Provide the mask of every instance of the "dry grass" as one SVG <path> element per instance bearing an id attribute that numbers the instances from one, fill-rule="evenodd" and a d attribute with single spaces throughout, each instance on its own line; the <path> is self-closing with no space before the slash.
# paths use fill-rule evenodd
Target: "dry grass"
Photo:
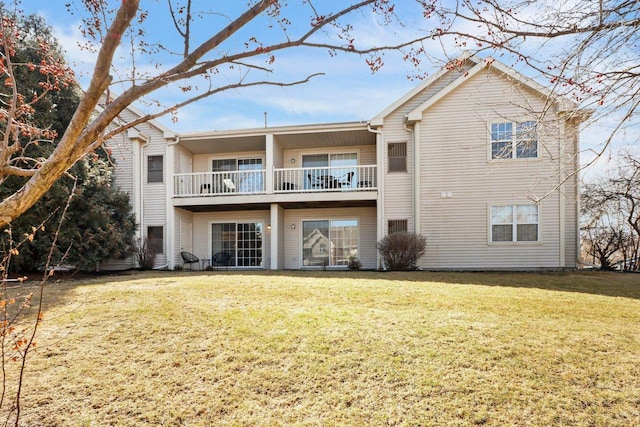
<path id="1" fill-rule="evenodd" d="M 253 425 L 356 425 L 544 425 L 627 426 L 640 424 L 640 275 L 585 273 L 530 274 L 325 272 L 183 273 L 152 274 L 56 284 L 48 290 L 49 303 L 37 350 L 29 364 L 23 408 L 24 426 Z"/>

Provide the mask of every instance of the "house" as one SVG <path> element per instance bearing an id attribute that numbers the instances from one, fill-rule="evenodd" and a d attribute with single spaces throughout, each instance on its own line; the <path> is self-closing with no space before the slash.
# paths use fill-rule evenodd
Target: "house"
<path id="1" fill-rule="evenodd" d="M 182 264 L 180 251 L 188 251 L 206 261 L 221 250 L 230 253 L 230 268 L 274 269 L 345 268 L 349 256 L 357 256 L 366 270 L 381 267 L 375 244 L 388 233 L 407 231 L 426 235 L 427 249 L 418 266 L 425 269 L 574 269 L 578 256 L 578 127 L 582 119 L 570 101 L 549 101 L 549 90 L 495 60 L 463 55 L 454 67 L 443 68 L 367 122 L 319 124 L 177 134 L 155 122 L 144 123 L 108 143 L 117 159 L 117 185 L 130 193 L 142 235 L 157 249 L 156 268 L 173 268 Z M 102 269 L 132 267 L 130 260 L 106 263 Z M 142 114 L 130 108 L 121 117 L 126 123 Z"/>

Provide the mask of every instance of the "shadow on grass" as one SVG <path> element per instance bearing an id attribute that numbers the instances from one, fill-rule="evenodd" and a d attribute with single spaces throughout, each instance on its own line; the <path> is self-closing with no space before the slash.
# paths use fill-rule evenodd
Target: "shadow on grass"
<path id="1" fill-rule="evenodd" d="M 67 301 L 67 294 L 76 287 L 107 282 L 122 282 L 151 279 L 177 279 L 181 277 L 204 276 L 209 277 L 213 281 L 229 276 L 259 276 L 297 278 L 316 278 L 326 280 L 337 279 L 347 279 L 359 281 L 380 281 L 433 282 L 445 284 L 453 284 L 523 288 L 531 288 L 555 291 L 584 293 L 604 296 L 640 299 L 640 273 L 603 272 L 595 271 L 545 272 L 448 272 L 418 271 L 396 272 L 361 271 L 282 270 L 277 271 L 261 270 L 239 271 L 129 271 L 114 273 L 104 273 L 55 276 L 46 284 L 45 299 L 47 307 Z M 37 282 L 27 282 L 19 287 L 37 286 Z"/>

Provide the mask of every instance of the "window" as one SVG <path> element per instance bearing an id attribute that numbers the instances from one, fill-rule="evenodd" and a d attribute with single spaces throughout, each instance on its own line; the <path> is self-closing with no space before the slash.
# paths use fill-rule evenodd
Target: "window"
<path id="1" fill-rule="evenodd" d="M 358 220 L 354 219 L 348 219 L 346 220 L 325 220 L 303 221 L 303 233 L 302 237 L 303 255 L 302 266 L 344 266 L 348 265 L 349 257 L 358 255 Z"/>
<path id="2" fill-rule="evenodd" d="M 508 122 L 491 124 L 491 159 L 531 158 L 538 158 L 538 146 L 536 124 L 533 120 L 528 122 L 516 123 Z"/>
<path id="3" fill-rule="evenodd" d="M 302 167 L 305 168 L 305 180 L 304 189 L 323 188 L 352 188 L 356 186 L 357 180 L 353 178 L 356 175 L 358 162 L 357 157 L 357 153 L 337 153 L 333 154 L 315 154 L 302 156 Z"/>
<path id="4" fill-rule="evenodd" d="M 491 242 L 535 242 L 539 240 L 539 226 L 538 205 L 505 205 L 503 206 L 491 206 Z"/>
<path id="5" fill-rule="evenodd" d="M 163 155 L 157 155 L 155 156 L 148 156 L 147 174 L 148 178 L 147 183 L 159 182 L 163 182 Z"/>
<path id="6" fill-rule="evenodd" d="M 212 172 L 214 172 L 214 181 L 216 192 L 232 192 L 251 193 L 264 191 L 264 182 L 262 164 L 262 158 L 253 158 L 239 159 L 233 158 L 231 159 L 214 159 L 212 162 Z M 225 179 L 227 180 L 225 185 Z"/>
<path id="7" fill-rule="evenodd" d="M 408 230 L 408 221 L 406 220 L 389 220 L 388 223 L 388 234 L 399 233 L 406 233 Z"/>
<path id="8" fill-rule="evenodd" d="M 388 168 L 388 172 L 406 172 L 407 170 L 406 164 L 407 148 L 407 143 L 389 143 L 388 146 L 388 157 L 389 161 Z"/>
<path id="9" fill-rule="evenodd" d="M 154 253 L 159 254 L 164 252 L 163 237 L 163 226 L 149 226 L 147 229 L 147 242 L 148 248 L 152 250 Z"/>
<path id="10" fill-rule="evenodd" d="M 230 255 L 229 266 L 248 267 L 255 267 L 262 266 L 262 223 L 213 223 L 211 230 L 211 240 L 212 256 L 219 252 L 228 252 Z"/>

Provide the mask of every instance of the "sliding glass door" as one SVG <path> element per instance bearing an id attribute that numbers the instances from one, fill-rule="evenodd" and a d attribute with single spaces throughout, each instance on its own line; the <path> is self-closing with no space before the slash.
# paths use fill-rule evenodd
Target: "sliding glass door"
<path id="1" fill-rule="evenodd" d="M 211 239 L 212 257 L 219 252 L 227 252 L 230 256 L 229 266 L 246 267 L 262 267 L 262 241 L 263 235 L 261 223 L 213 223 L 211 230 Z"/>
<path id="2" fill-rule="evenodd" d="M 339 183 L 341 188 L 354 186 L 357 181 L 353 178 L 356 172 L 357 160 L 357 153 L 337 153 L 333 154 L 324 154 L 302 155 L 302 167 L 308 169 L 305 179 L 305 189 L 321 187 L 328 187 L 327 183 Z"/>
<path id="3" fill-rule="evenodd" d="M 358 222 L 355 218 L 345 220 L 323 220 L 303 221 L 303 234 L 302 238 L 303 256 L 303 266 L 346 266 L 350 256 L 358 256 Z"/>
<path id="4" fill-rule="evenodd" d="M 263 166 L 261 158 L 250 158 L 240 159 L 232 158 L 230 159 L 214 159 L 212 162 L 212 172 L 229 172 L 227 173 L 220 173 L 215 175 L 226 187 L 224 192 L 234 192 L 249 193 L 264 192 Z M 220 184 L 215 187 L 222 188 Z"/>

